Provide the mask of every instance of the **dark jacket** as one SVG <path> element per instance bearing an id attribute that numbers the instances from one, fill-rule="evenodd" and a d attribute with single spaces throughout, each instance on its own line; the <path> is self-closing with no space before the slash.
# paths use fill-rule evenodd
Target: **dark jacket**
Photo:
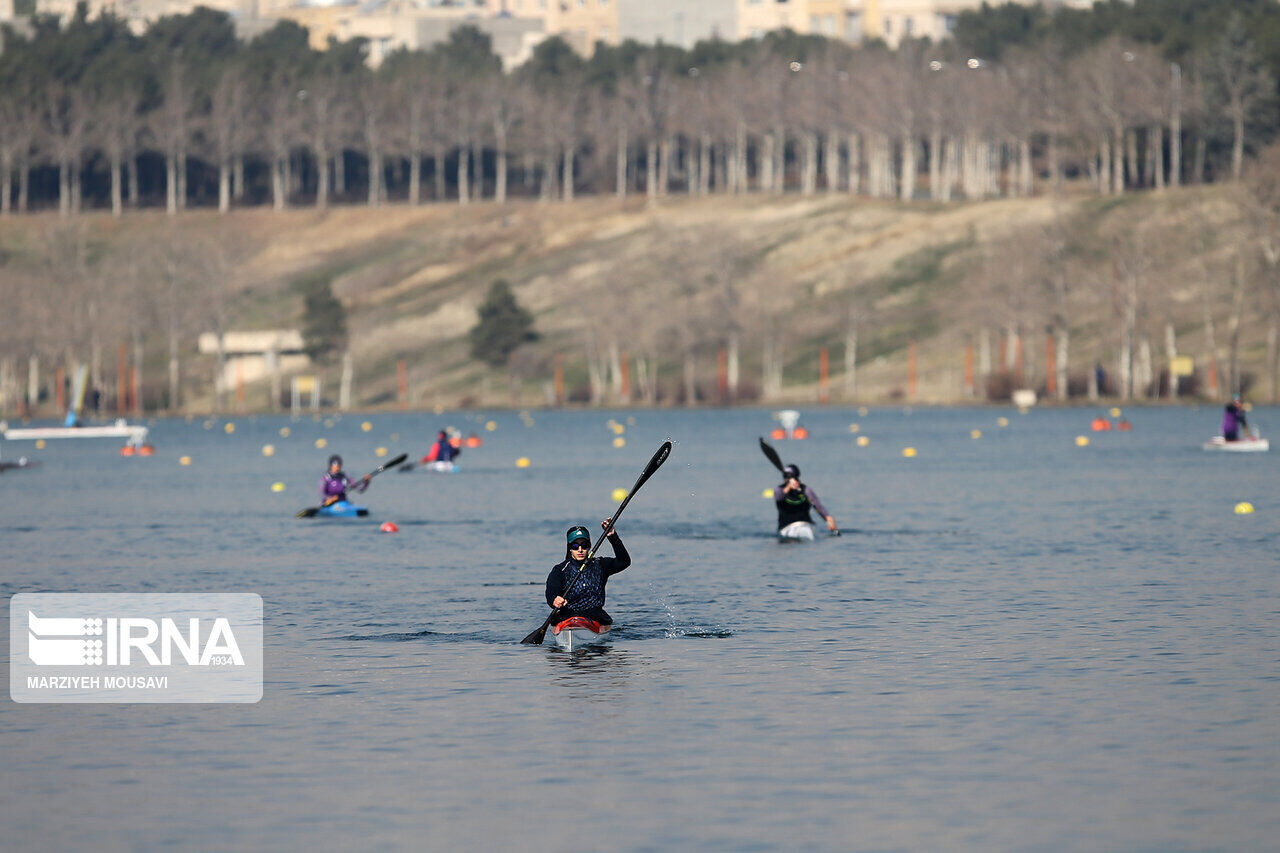
<path id="1" fill-rule="evenodd" d="M 630 557 L 619 536 L 615 535 L 608 537 L 615 557 L 592 557 L 584 563 L 579 563 L 568 557 L 550 570 L 546 584 L 546 599 L 548 606 L 554 607 L 554 599 L 558 596 L 564 596 L 569 602 L 560 614 L 564 619 L 578 614 L 608 624 L 613 621 L 603 609 L 605 601 L 605 588 L 609 577 L 626 569 L 631 563 Z"/>
<path id="2" fill-rule="evenodd" d="M 811 509 L 816 510 L 824 519 L 829 514 L 812 488 L 801 482 L 799 490 L 791 493 L 785 492 L 786 482 L 775 489 L 775 502 L 778 512 L 778 529 L 780 530 L 797 521 L 813 522 L 810 512 Z"/>

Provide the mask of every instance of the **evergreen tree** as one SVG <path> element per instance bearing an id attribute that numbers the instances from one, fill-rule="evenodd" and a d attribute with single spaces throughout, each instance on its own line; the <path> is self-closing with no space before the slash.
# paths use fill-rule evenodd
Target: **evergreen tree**
<path id="1" fill-rule="evenodd" d="M 534 330 L 532 315 L 518 304 L 508 282 L 500 279 L 493 283 L 484 301 L 477 310 L 479 320 L 469 334 L 472 356 L 494 368 L 506 365 L 511 355 L 521 344 L 537 340 L 538 336 Z"/>
<path id="2" fill-rule="evenodd" d="M 305 351 L 310 358 L 321 363 L 329 361 L 334 354 L 346 348 L 347 342 L 346 311 L 342 304 L 332 293 L 331 280 L 327 277 L 306 279 L 298 285 L 303 294 L 304 300 L 303 334 Z"/>

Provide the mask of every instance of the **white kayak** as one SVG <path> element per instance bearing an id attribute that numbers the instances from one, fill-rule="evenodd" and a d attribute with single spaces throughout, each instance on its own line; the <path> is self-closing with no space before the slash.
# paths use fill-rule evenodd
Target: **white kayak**
<path id="1" fill-rule="evenodd" d="M 780 541 L 813 541 L 815 537 L 815 526 L 811 522 L 801 521 L 796 521 L 782 528 L 778 532 L 778 537 Z"/>
<path id="2" fill-rule="evenodd" d="M 456 473 L 459 469 L 455 463 L 448 461 L 432 461 L 424 464 L 422 467 L 429 471 L 440 473 Z"/>
<path id="3" fill-rule="evenodd" d="M 598 644 L 607 638 L 611 626 L 581 617 L 572 617 L 555 625 L 551 632 L 557 644 L 566 651 L 572 651 L 590 645 Z"/>
<path id="4" fill-rule="evenodd" d="M 1203 444 L 1203 449 L 1207 451 L 1242 452 L 1264 452 L 1269 450 L 1269 441 L 1256 435 L 1244 437 L 1234 441 L 1228 441 L 1219 435 L 1212 438 Z"/>

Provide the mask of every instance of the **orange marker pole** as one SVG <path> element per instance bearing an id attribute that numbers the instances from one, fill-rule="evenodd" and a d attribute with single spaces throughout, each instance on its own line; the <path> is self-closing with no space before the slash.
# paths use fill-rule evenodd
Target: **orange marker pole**
<path id="1" fill-rule="evenodd" d="M 126 405 L 128 376 L 126 344 L 120 343 L 118 350 L 118 376 L 116 402 L 116 413 L 122 415 L 127 411 Z"/>
<path id="2" fill-rule="evenodd" d="M 142 404 L 140 390 L 139 372 L 136 366 L 130 368 L 131 380 L 131 396 L 132 408 L 136 416 L 140 415 L 142 410 Z"/>
<path id="3" fill-rule="evenodd" d="M 1047 391 L 1050 396 L 1056 396 L 1057 392 L 1055 339 L 1053 334 L 1048 334 L 1046 344 L 1046 353 Z"/>
<path id="4" fill-rule="evenodd" d="M 819 402 L 826 403 L 829 399 L 829 353 L 827 347 L 821 347 L 819 354 Z"/>
<path id="5" fill-rule="evenodd" d="M 727 350 L 723 347 L 718 350 L 717 359 L 717 386 L 719 398 L 721 402 L 727 401 L 728 393 L 727 356 Z"/>
<path id="6" fill-rule="evenodd" d="M 554 394 L 556 405 L 563 405 L 565 398 L 565 383 L 564 376 L 563 357 L 560 353 L 555 356 L 554 369 Z"/>
<path id="7" fill-rule="evenodd" d="M 916 399 L 918 391 L 918 365 L 917 344 L 913 339 L 908 346 L 908 397 L 913 400 Z"/>
<path id="8" fill-rule="evenodd" d="M 629 356 L 624 353 L 621 357 L 620 364 L 621 378 L 621 394 L 624 402 L 630 402 L 631 394 Z"/>
<path id="9" fill-rule="evenodd" d="M 974 396 L 975 392 L 975 375 L 974 377 L 975 363 L 974 351 L 972 343 L 965 346 L 964 357 L 964 387 L 965 393 L 969 396 Z"/>

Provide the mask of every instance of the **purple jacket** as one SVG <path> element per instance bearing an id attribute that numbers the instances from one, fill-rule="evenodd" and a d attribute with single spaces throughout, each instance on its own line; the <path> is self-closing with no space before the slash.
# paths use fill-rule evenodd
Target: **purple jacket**
<path id="1" fill-rule="evenodd" d="M 363 492 L 368 484 L 363 480 L 353 481 L 342 471 L 335 475 L 326 472 L 322 477 L 320 492 L 322 501 L 326 501 L 331 497 L 335 497 L 339 500 L 346 500 L 346 489 L 350 488 L 358 492 Z"/>
<path id="2" fill-rule="evenodd" d="M 1247 421 L 1243 410 L 1233 402 L 1226 405 L 1222 423 L 1222 435 L 1229 436 L 1237 433 L 1240 427 L 1247 427 Z"/>

